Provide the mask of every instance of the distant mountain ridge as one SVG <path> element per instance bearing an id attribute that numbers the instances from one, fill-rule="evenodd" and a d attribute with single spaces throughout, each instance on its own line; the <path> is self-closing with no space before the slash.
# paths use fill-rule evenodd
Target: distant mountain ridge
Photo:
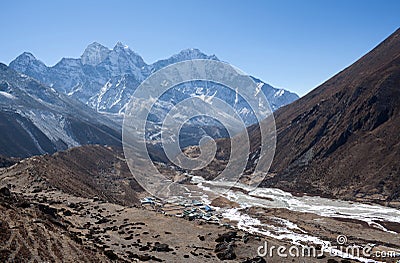
<path id="1" fill-rule="evenodd" d="M 119 145 L 121 138 L 120 129 L 117 124 L 78 101 L 74 100 L 52 88 L 47 87 L 32 78 L 17 72 L 5 65 L 0 63 L 0 124 L 1 128 L 0 145 L 0 155 L 19 157 L 50 153 L 85 144 Z"/>
<path id="2" fill-rule="evenodd" d="M 119 115 L 123 113 L 127 104 L 138 85 L 152 73 L 168 65 L 182 61 L 193 59 L 208 59 L 219 60 L 215 55 L 208 56 L 197 49 L 187 49 L 166 59 L 161 60 L 149 65 L 145 63 L 142 57 L 120 42 L 117 43 L 113 49 L 109 49 L 98 43 L 94 42 L 87 47 L 80 58 L 63 58 L 55 65 L 51 67 L 47 67 L 44 63 L 34 57 L 31 53 L 25 52 L 12 61 L 9 66 L 19 72 L 28 75 L 53 88 L 83 102 L 99 112 Z M 298 99 L 296 94 L 286 90 L 274 88 L 258 79 L 253 78 L 265 94 L 273 111 Z M 210 94 L 210 90 L 203 90 L 204 94 Z M 192 96 L 193 94 L 186 93 L 185 96 Z M 168 100 L 172 101 L 172 98 L 165 98 Z"/>

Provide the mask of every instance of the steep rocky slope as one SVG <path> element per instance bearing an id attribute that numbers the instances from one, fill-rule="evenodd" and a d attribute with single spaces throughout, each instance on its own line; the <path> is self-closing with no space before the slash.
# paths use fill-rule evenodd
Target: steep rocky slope
<path id="1" fill-rule="evenodd" d="M 264 182 L 263 186 L 273 186 L 295 191 L 332 195 L 337 197 L 371 199 L 384 202 L 400 200 L 400 31 L 399 29 L 377 47 L 350 66 L 299 100 L 279 110 L 275 114 L 278 138 L 275 158 L 271 170 L 278 175 Z"/>
<path id="2" fill-rule="evenodd" d="M 114 122 L 79 102 L 75 101 L 27 76 L 19 73 L 0 63 L 0 125 L 1 129 L 0 146 L 0 154 L 7 156 L 24 157 L 39 154 L 50 153 L 79 145 L 96 143 L 113 145 L 120 144 L 120 129 Z"/>

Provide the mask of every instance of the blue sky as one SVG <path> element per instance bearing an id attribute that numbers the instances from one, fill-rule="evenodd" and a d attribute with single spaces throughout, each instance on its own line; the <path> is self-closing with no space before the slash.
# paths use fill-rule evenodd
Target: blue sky
<path id="1" fill-rule="evenodd" d="M 61 57 L 79 57 L 87 45 L 95 41 L 111 48 L 120 40 L 142 56 L 147 63 L 168 57 L 186 48 L 198 48 L 208 54 L 215 54 L 222 60 L 229 62 L 242 70 L 263 80 L 277 87 L 282 87 L 303 95 L 355 61 L 400 27 L 400 1 L 342 0 L 266 1 L 238 1 L 209 0 L 195 1 L 150 1 L 23 1 L 4 1 L 0 4 L 1 22 L 0 61 L 7 64 L 24 51 L 29 51 L 48 65 L 53 65 L 59 61 Z"/>

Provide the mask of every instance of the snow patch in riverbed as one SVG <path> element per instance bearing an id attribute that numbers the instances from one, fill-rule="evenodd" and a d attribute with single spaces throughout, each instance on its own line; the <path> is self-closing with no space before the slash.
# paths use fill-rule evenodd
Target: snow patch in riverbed
<path id="1" fill-rule="evenodd" d="M 393 208 L 385 207 L 378 205 L 374 205 L 324 198 L 316 196 L 304 196 L 298 197 L 279 189 L 269 188 L 263 188 L 251 189 L 249 186 L 238 183 L 215 181 L 209 181 L 196 177 L 192 177 L 192 183 L 194 183 L 204 191 L 211 194 L 222 193 L 224 197 L 239 204 L 241 208 L 252 207 L 279 208 L 285 208 L 291 211 L 310 213 L 318 215 L 322 217 L 336 217 L 363 221 L 374 227 L 390 233 L 395 233 L 387 229 L 375 221 L 387 221 L 400 223 L 400 211 Z M 309 244 L 322 245 L 324 252 L 343 258 L 347 258 L 364 262 L 379 262 L 370 259 L 359 257 L 343 252 L 332 246 L 330 242 L 322 240 L 318 237 L 312 236 L 289 220 L 271 217 L 272 220 L 276 219 L 281 226 L 270 225 L 261 223 L 261 221 L 246 214 L 242 214 L 238 208 L 227 209 L 222 213 L 223 217 L 232 221 L 236 221 L 238 229 L 251 233 L 258 234 L 280 240 L 286 240 L 295 245 Z M 228 190 L 233 187 L 244 191 L 238 191 Z"/>
<path id="2" fill-rule="evenodd" d="M 343 258 L 357 260 L 361 262 L 371 263 L 372 262 L 381 262 L 361 257 L 357 257 L 350 254 L 342 251 L 331 245 L 331 242 L 322 240 L 320 238 L 308 235 L 304 230 L 302 234 L 291 231 L 290 228 L 295 229 L 300 229 L 297 225 L 287 220 L 283 220 L 284 223 L 286 221 L 288 228 L 278 228 L 275 226 L 260 223 L 260 220 L 250 217 L 249 215 L 240 213 L 239 209 L 233 208 L 225 211 L 222 215 L 229 220 L 237 222 L 237 228 L 243 231 L 248 232 L 254 234 L 259 234 L 264 236 L 273 238 L 279 240 L 287 240 L 292 244 L 301 247 L 305 246 L 302 244 L 310 244 L 321 245 L 323 252 Z M 268 231 L 268 228 L 273 229 Z"/>
<path id="3" fill-rule="evenodd" d="M 329 199 L 316 196 L 304 196 L 300 197 L 294 196 L 287 192 L 273 188 L 258 188 L 252 191 L 248 192 L 250 190 L 249 186 L 238 183 L 228 183 L 202 180 L 200 186 L 203 190 L 216 193 L 221 192 L 225 192 L 224 196 L 230 200 L 236 202 L 243 207 L 248 207 L 252 206 L 256 207 L 275 208 L 285 208 L 292 211 L 311 213 L 325 217 L 336 217 L 359 220 L 367 223 L 371 226 L 375 227 L 387 232 L 394 233 L 388 230 L 376 221 L 384 221 L 400 223 L 400 211 L 393 208 L 376 205 L 365 204 L 340 200 Z M 228 190 L 232 186 L 244 190 L 244 192 Z"/>

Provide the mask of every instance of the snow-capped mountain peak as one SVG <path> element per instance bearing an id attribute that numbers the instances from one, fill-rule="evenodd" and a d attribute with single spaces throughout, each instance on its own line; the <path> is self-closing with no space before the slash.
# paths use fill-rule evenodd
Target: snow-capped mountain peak
<path id="1" fill-rule="evenodd" d="M 102 62 L 108 56 L 111 51 L 107 48 L 100 44 L 96 42 L 91 43 L 93 44 L 88 45 L 81 57 L 82 64 L 86 64 L 90 65 L 95 66 Z"/>
<path id="2" fill-rule="evenodd" d="M 188 60 L 199 59 L 206 59 L 219 60 L 215 55 L 211 55 L 211 56 L 207 55 L 196 48 L 189 48 L 183 50 L 176 54 L 166 59 L 163 59 L 156 62 L 151 65 L 151 71 L 154 72 L 162 68 L 171 64 Z"/>
<path id="3" fill-rule="evenodd" d="M 15 60 L 10 63 L 10 67 L 17 71 L 25 74 L 29 76 L 33 77 L 37 79 L 42 79 L 47 73 L 47 66 L 41 61 L 37 59 L 36 58 L 33 54 L 28 52 L 24 52 L 15 59 Z"/>
<path id="4" fill-rule="evenodd" d="M 186 60 L 193 59 L 200 59 L 204 58 L 205 59 L 209 59 L 212 57 L 216 57 L 215 55 L 209 56 L 199 50 L 200 49 L 194 48 L 188 48 L 190 49 L 185 49 L 172 57 L 183 59 L 188 59 Z"/>
<path id="5" fill-rule="evenodd" d="M 35 56 L 31 53 L 29 52 L 25 52 L 21 54 L 18 58 L 23 59 L 25 59 L 29 61 L 33 61 L 37 60 Z"/>
<path id="6" fill-rule="evenodd" d="M 22 68 L 35 64 L 36 66 L 45 67 L 46 67 L 45 64 L 37 59 L 36 58 L 32 53 L 28 52 L 24 52 L 15 59 L 12 63 L 17 67 Z"/>
<path id="7" fill-rule="evenodd" d="M 148 66 L 140 55 L 131 50 L 129 47 L 121 42 L 117 42 L 116 44 L 109 54 L 105 63 L 109 64 L 120 73 L 126 74 L 128 69 L 129 72 L 133 72 L 137 75 L 140 75 L 139 70 L 140 69 Z"/>
<path id="8" fill-rule="evenodd" d="M 198 49 L 196 48 L 189 48 L 183 50 L 166 60 L 174 63 L 183 61 L 187 60 L 200 59 L 206 59 L 219 60 L 215 55 L 211 55 L 211 56 L 204 53 Z M 157 63 L 156 61 L 155 65 Z"/>
<path id="9" fill-rule="evenodd" d="M 119 41 L 118 41 L 114 47 L 113 49 L 114 51 L 122 49 L 123 50 L 128 50 L 129 48 L 128 46 Z"/>

